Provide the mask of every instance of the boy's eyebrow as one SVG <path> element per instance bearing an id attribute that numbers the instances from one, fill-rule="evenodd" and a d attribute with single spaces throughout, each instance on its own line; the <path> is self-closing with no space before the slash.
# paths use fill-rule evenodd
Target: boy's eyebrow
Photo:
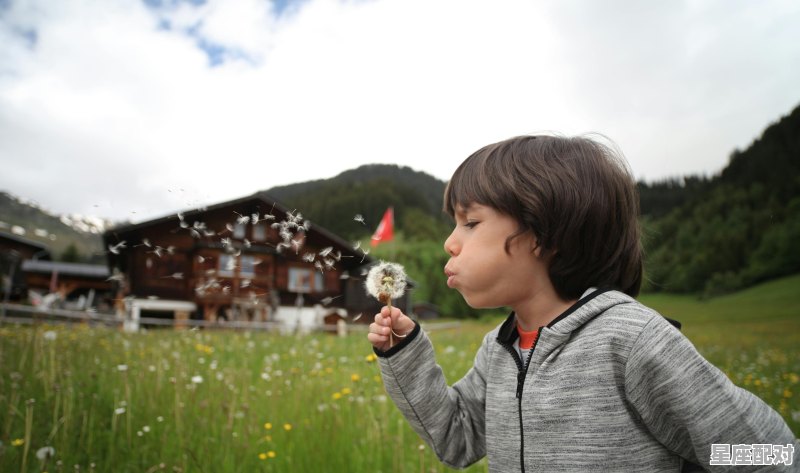
<path id="1" fill-rule="evenodd" d="M 456 205 L 455 210 L 456 213 L 467 213 L 471 210 L 473 210 L 474 204 L 472 202 L 466 205 L 458 204 Z"/>

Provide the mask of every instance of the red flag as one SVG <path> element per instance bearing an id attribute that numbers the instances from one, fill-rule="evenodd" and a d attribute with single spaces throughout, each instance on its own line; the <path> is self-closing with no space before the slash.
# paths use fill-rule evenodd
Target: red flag
<path id="1" fill-rule="evenodd" d="M 380 243 L 393 240 L 393 229 L 394 223 L 393 208 L 389 207 L 385 212 L 375 232 L 371 238 L 371 246 L 376 246 Z"/>

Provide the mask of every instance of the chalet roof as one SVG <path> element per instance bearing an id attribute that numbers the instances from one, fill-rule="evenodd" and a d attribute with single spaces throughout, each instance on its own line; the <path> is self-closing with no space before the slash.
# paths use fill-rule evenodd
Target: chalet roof
<path id="1" fill-rule="evenodd" d="M 37 241 L 30 239 L 11 233 L 0 231 L 0 239 L 4 239 L 12 241 L 29 246 L 35 248 L 39 250 L 45 250 L 49 252 L 50 248 L 46 245 Z"/>
<path id="2" fill-rule="evenodd" d="M 284 214 L 295 211 L 288 208 L 266 192 L 262 191 L 250 195 L 208 206 L 188 210 L 180 212 L 185 219 L 222 208 L 243 205 L 256 201 L 265 204 L 265 207 Z M 173 213 L 166 216 L 134 224 L 121 225 L 108 229 L 103 235 L 104 241 L 108 244 L 112 235 L 118 238 L 125 234 L 174 220 L 177 214 Z M 316 224 L 312 220 L 310 231 L 318 233 L 325 238 L 343 249 L 347 249 L 355 255 L 351 242 Z M 368 265 L 374 261 L 369 255 L 363 255 L 363 264 Z"/>
<path id="3" fill-rule="evenodd" d="M 56 272 L 60 275 L 78 276 L 94 278 L 109 278 L 109 269 L 104 265 L 47 261 L 37 260 L 25 260 L 22 264 L 22 271 L 30 273 L 51 273 Z"/>

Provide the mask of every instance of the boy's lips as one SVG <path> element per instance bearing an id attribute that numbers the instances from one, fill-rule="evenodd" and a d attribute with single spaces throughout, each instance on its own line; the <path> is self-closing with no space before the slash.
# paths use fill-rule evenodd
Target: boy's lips
<path id="1" fill-rule="evenodd" d="M 451 270 L 445 267 L 444 272 L 447 277 L 447 285 L 449 288 L 453 288 L 455 283 L 454 279 L 456 275 L 456 273 Z"/>

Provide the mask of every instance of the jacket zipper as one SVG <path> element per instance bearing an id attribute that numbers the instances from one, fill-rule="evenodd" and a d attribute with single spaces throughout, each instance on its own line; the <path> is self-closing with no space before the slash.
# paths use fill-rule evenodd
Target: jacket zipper
<path id="1" fill-rule="evenodd" d="M 539 327 L 537 337 L 528 354 L 526 363 L 523 365 L 518 352 L 511 345 L 502 344 L 512 356 L 516 363 L 518 368 L 516 396 L 518 400 L 518 414 L 520 429 L 520 459 L 521 473 L 525 473 L 524 458 L 524 432 L 522 412 L 522 395 L 525 379 L 527 375 L 527 371 L 535 349 L 541 336 L 541 332 L 544 327 Z"/>

